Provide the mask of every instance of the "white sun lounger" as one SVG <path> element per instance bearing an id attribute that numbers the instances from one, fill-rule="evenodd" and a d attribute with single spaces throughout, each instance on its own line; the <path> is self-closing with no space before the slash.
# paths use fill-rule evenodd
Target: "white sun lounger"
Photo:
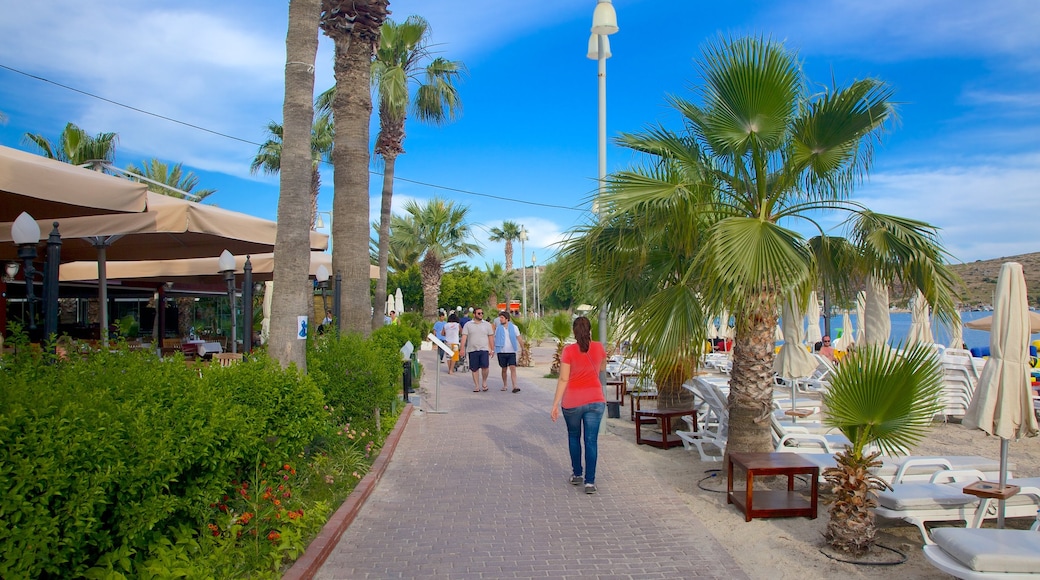
<path id="1" fill-rule="evenodd" d="M 902 456 L 890 457 L 882 457 L 883 464 L 874 473 L 889 484 L 896 482 L 928 482 L 937 470 L 952 470 L 956 471 L 975 470 L 982 472 L 987 480 L 995 481 L 999 478 L 1000 466 L 998 461 L 978 456 Z M 825 453 L 804 453 L 801 457 L 815 463 L 820 467 L 821 479 L 824 469 L 837 466 L 833 455 Z M 1008 465 L 1009 475 L 1016 468 L 1013 463 Z"/>
<path id="2" fill-rule="evenodd" d="M 992 500 L 981 500 L 977 497 L 961 492 L 965 485 L 985 479 L 983 473 L 976 470 L 935 472 L 930 483 L 894 483 L 891 490 L 885 490 L 878 493 L 878 506 L 875 511 L 878 516 L 902 519 L 914 525 L 919 529 L 926 544 L 933 543 L 925 523 L 943 521 L 965 521 L 967 527 L 980 528 L 984 520 L 997 518 L 997 503 Z M 1040 478 L 1009 479 L 1010 484 L 1021 486 L 1020 492 L 1005 502 L 1005 517 L 1034 517 L 1040 507 Z"/>
<path id="3" fill-rule="evenodd" d="M 924 546 L 924 555 L 931 564 L 940 570 L 955 577 L 968 580 L 1040 580 L 1040 525 L 1034 524 L 1030 530 L 951 528 L 938 529 L 934 532 L 935 544 Z"/>

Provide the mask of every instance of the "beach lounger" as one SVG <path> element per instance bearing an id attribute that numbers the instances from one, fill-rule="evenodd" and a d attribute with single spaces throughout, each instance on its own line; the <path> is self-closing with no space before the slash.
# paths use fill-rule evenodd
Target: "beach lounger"
<path id="1" fill-rule="evenodd" d="M 986 480 L 995 481 L 999 478 L 1000 468 L 999 461 L 993 460 L 978 456 L 882 456 L 883 465 L 875 470 L 875 475 L 890 484 L 894 482 L 929 482 L 936 471 L 943 470 L 952 470 L 956 471 L 975 470 L 982 472 Z M 822 474 L 825 469 L 837 465 L 833 455 L 825 453 L 809 453 L 801 456 L 819 465 Z M 1009 475 L 1015 468 L 1013 463 L 1008 465 Z"/>
<path id="2" fill-rule="evenodd" d="M 931 564 L 940 570 L 955 577 L 968 580 L 1040 580 L 1040 526 L 1036 523 L 1028 530 L 949 528 L 938 529 L 934 533 L 935 545 L 924 545 L 924 555 Z"/>
<path id="3" fill-rule="evenodd" d="M 702 461 L 722 461 L 728 436 L 728 408 L 725 395 L 721 391 L 717 382 L 698 377 L 683 384 L 684 388 L 692 391 L 697 399 L 706 407 L 698 416 L 697 429 L 692 429 L 692 420 L 687 421 L 691 428 L 687 430 L 677 430 L 675 434 L 681 438 L 685 450 L 697 449 Z"/>

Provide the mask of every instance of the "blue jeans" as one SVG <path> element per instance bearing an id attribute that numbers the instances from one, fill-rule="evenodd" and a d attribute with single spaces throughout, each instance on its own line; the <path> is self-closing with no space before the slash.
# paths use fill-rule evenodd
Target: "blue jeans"
<path id="1" fill-rule="evenodd" d="M 584 478 L 585 484 L 594 484 L 598 455 L 598 432 L 605 410 L 605 402 L 596 402 L 572 408 L 562 408 L 563 414 L 568 431 L 569 449 L 573 475 L 582 476 L 582 431 L 584 428 L 585 461 Z"/>

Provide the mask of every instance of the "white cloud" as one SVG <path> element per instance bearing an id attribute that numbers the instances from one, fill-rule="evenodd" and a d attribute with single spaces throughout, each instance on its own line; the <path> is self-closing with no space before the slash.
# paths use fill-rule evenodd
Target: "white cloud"
<path id="1" fill-rule="evenodd" d="M 1040 198 L 1036 184 L 1040 182 L 1040 154 L 1033 153 L 1016 156 L 968 159 L 953 164 L 922 169 L 873 173 L 869 183 L 861 189 L 856 198 L 874 210 L 924 220 L 940 228 L 943 242 L 956 261 L 971 261 L 1040 251 L 1035 232 L 1037 219 L 1040 214 Z"/>

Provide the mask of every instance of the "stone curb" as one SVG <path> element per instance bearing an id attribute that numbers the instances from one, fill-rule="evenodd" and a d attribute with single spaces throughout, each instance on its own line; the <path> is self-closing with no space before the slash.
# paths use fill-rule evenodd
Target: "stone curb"
<path id="1" fill-rule="evenodd" d="M 408 404 L 401 413 L 395 426 L 388 436 L 379 455 L 368 472 L 349 495 L 341 506 L 335 511 L 319 534 L 307 547 L 304 553 L 283 575 L 283 580 L 309 580 L 313 578 L 337 544 L 342 535 L 353 521 L 362 507 L 377 485 L 390 461 L 407 424 L 413 409 L 412 405 Z"/>

